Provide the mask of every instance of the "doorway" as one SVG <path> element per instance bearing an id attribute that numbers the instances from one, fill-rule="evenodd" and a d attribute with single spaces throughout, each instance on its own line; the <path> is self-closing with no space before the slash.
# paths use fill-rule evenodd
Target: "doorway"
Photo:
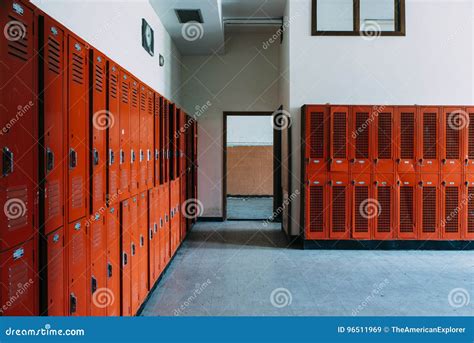
<path id="1" fill-rule="evenodd" d="M 278 217 L 274 215 L 274 208 L 278 208 L 281 204 L 281 179 L 279 158 L 281 150 L 280 130 L 274 130 L 272 122 L 272 112 L 224 112 L 224 128 L 223 171 L 224 175 L 223 182 L 223 207 L 225 220 L 266 220 L 279 221 Z"/>

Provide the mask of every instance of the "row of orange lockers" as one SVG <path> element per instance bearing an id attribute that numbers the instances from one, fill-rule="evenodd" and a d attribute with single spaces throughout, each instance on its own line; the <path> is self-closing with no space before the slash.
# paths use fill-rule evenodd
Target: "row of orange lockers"
<path id="1" fill-rule="evenodd" d="M 430 173 L 474 173 L 474 125 L 468 125 L 474 121 L 474 107 L 412 106 L 348 106 L 326 105 L 307 105 L 303 107 L 304 129 L 303 141 L 305 148 L 306 170 L 310 173 L 327 172 L 376 173 L 405 173 L 409 172 Z"/>

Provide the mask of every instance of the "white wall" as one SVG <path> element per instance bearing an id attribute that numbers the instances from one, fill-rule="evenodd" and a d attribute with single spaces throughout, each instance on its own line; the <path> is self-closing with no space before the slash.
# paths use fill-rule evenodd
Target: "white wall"
<path id="1" fill-rule="evenodd" d="M 198 188 L 199 197 L 204 206 L 203 216 L 216 217 L 222 216 L 222 179 L 223 111 L 274 111 L 279 105 L 278 87 L 279 67 L 279 43 L 270 44 L 267 49 L 263 49 L 263 43 L 268 40 L 271 34 L 240 33 L 226 36 L 225 55 L 199 56 L 189 56 L 183 57 L 182 94 L 184 108 L 191 114 L 198 112 L 198 159 L 199 165 Z M 208 102 L 212 104 L 204 111 L 198 111 Z"/>
<path id="2" fill-rule="evenodd" d="M 227 146 L 264 146 L 273 145 L 273 131 L 272 116 L 227 116 Z"/>
<path id="3" fill-rule="evenodd" d="M 180 105 L 179 92 L 181 77 L 180 53 L 174 45 L 156 13 L 147 0 L 126 1 L 100 0 L 90 1 L 68 0 L 32 0 L 31 2 L 93 46 L 98 49 L 158 92 Z M 152 58 L 141 46 L 141 29 L 142 17 L 146 20 L 154 30 L 155 46 L 155 53 Z M 165 57 L 165 67 L 159 67 L 159 52 Z"/>
<path id="4" fill-rule="evenodd" d="M 473 77 L 473 2 L 469 0 L 406 0 L 406 37 L 380 37 L 371 41 L 365 40 L 361 37 L 345 37 L 311 36 L 311 0 L 290 0 L 289 5 L 289 18 L 297 16 L 298 20 L 292 20 L 289 32 L 290 45 L 289 50 L 291 82 L 289 107 L 295 121 L 293 125 L 293 191 L 299 186 L 300 151 L 299 147 L 300 131 L 300 109 L 302 105 L 312 103 L 369 104 L 431 104 L 435 105 L 464 104 L 474 104 Z M 299 222 L 299 199 L 292 203 L 293 222 Z M 292 225 L 292 234 L 299 233 L 298 225 Z"/>

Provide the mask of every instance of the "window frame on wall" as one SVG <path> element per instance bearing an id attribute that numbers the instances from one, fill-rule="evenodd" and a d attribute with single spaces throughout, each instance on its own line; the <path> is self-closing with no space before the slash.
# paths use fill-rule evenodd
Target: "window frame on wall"
<path id="1" fill-rule="evenodd" d="M 357 36 L 365 34 L 360 28 L 360 0 L 353 0 L 353 30 L 349 31 L 341 31 L 337 30 L 331 31 L 319 31 L 317 28 L 317 4 L 318 0 L 312 0 L 312 11 L 311 9 L 312 22 L 311 26 L 312 36 Z M 382 31 L 378 32 L 378 35 L 383 36 L 406 36 L 405 25 L 405 0 L 394 0 L 394 31 Z"/>

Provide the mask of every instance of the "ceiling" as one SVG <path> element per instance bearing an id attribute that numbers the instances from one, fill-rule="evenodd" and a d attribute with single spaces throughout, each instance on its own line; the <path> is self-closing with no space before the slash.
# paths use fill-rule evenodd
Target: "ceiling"
<path id="1" fill-rule="evenodd" d="M 287 0 L 165 0 L 149 0 L 177 47 L 183 55 L 207 55 L 224 51 L 224 40 L 225 32 L 243 32 L 268 31 L 274 29 L 275 23 L 272 28 L 267 25 L 256 24 L 250 20 L 241 20 L 250 18 L 264 20 L 279 18 L 283 16 Z M 176 16 L 175 9 L 200 9 L 204 24 L 194 23 L 180 24 Z M 224 21 L 229 19 L 238 20 L 239 24 L 228 25 L 224 33 Z"/>

